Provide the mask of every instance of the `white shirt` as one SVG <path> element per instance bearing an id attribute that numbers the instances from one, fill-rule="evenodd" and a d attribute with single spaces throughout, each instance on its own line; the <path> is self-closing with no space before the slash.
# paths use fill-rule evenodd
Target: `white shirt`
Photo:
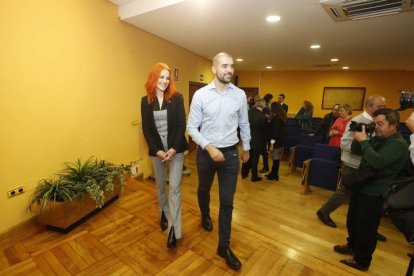
<path id="1" fill-rule="evenodd" d="M 250 127 L 248 119 L 248 112 L 246 96 L 245 92 L 230 83 L 225 93 L 217 90 L 213 81 L 209 84 L 196 91 L 192 99 L 187 127 L 187 131 L 192 138 L 194 142 L 204 149 L 209 144 L 218 148 L 228 147 L 237 144 L 239 140 L 237 136 L 237 128 L 240 127 L 240 133 L 243 149 L 245 151 L 250 149 Z"/>

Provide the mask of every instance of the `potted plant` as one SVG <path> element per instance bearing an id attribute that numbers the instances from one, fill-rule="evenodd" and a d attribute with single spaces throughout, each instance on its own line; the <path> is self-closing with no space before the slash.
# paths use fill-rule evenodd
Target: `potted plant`
<path id="1" fill-rule="evenodd" d="M 68 162 L 64 163 L 64 168 L 58 173 L 54 179 L 45 179 L 40 181 L 28 206 L 28 210 L 32 211 L 33 207 L 37 207 L 38 215 L 38 221 L 47 225 L 52 229 L 63 232 L 68 232 L 107 205 L 117 199 L 122 192 L 125 185 L 125 173 L 130 171 L 130 166 L 122 165 L 118 166 L 103 160 L 99 160 L 92 157 L 83 162 L 79 159 L 74 162 Z"/>

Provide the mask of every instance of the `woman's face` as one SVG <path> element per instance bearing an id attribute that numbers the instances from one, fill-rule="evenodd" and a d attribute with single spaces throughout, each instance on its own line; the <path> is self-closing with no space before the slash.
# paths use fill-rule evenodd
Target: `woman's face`
<path id="1" fill-rule="evenodd" d="M 165 92 L 170 82 L 170 74 L 168 70 L 162 70 L 159 77 L 157 84 L 157 91 L 161 92 Z"/>
<path id="2" fill-rule="evenodd" d="M 340 114 L 341 118 L 346 119 L 348 115 L 347 111 L 343 108 L 341 106 L 339 109 L 339 116 Z"/>

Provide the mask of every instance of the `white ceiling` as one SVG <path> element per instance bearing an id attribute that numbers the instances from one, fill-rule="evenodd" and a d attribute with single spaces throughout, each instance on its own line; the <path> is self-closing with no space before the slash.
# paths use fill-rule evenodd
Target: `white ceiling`
<path id="1" fill-rule="evenodd" d="M 224 51 L 232 54 L 234 58 L 243 58 L 244 62 L 237 64 L 238 70 L 264 70 L 269 65 L 275 70 L 340 70 L 345 64 L 352 70 L 414 70 L 414 12 L 406 12 L 392 15 L 339 23 L 334 22 L 324 10 L 318 0 L 152 0 L 108 0 L 118 5 L 120 19 L 146 31 L 209 59 L 219 52 Z M 265 17 L 273 14 L 281 15 L 281 21 L 271 24 L 265 21 Z M 315 42 L 321 45 L 320 49 L 312 50 L 308 47 Z M 330 62 L 333 57 L 339 58 L 339 62 Z"/>

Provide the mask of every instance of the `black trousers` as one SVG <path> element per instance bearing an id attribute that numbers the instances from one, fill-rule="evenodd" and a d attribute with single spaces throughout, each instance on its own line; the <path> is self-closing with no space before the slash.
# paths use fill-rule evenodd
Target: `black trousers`
<path id="1" fill-rule="evenodd" d="M 250 169 L 251 169 L 252 173 L 252 179 L 257 178 L 258 178 L 258 164 L 260 155 L 266 150 L 251 149 L 249 152 L 250 156 L 249 160 L 245 163 L 242 164 L 241 173 L 242 177 L 247 177 Z"/>
<path id="2" fill-rule="evenodd" d="M 373 254 L 375 250 L 377 242 L 376 235 L 382 215 L 384 200 L 381 196 L 372 196 L 356 191 L 351 194 L 351 197 L 347 216 L 348 242 L 348 246 L 353 249 L 355 253 L 354 258 L 358 263 L 365 266 L 369 266 L 371 262 Z"/>
<path id="3" fill-rule="evenodd" d="M 219 193 L 219 199 L 220 203 L 219 210 L 219 241 L 218 246 L 226 247 L 230 246 L 231 227 L 234 195 L 237 184 L 237 179 L 240 163 L 237 148 L 236 146 L 234 149 L 223 151 L 225 162 L 214 162 L 206 150 L 199 148 L 197 152 L 197 164 L 199 183 L 197 192 L 199 207 L 202 215 L 206 215 L 210 213 L 209 202 L 210 204 L 210 192 L 214 177 L 216 173 L 218 177 Z"/>

